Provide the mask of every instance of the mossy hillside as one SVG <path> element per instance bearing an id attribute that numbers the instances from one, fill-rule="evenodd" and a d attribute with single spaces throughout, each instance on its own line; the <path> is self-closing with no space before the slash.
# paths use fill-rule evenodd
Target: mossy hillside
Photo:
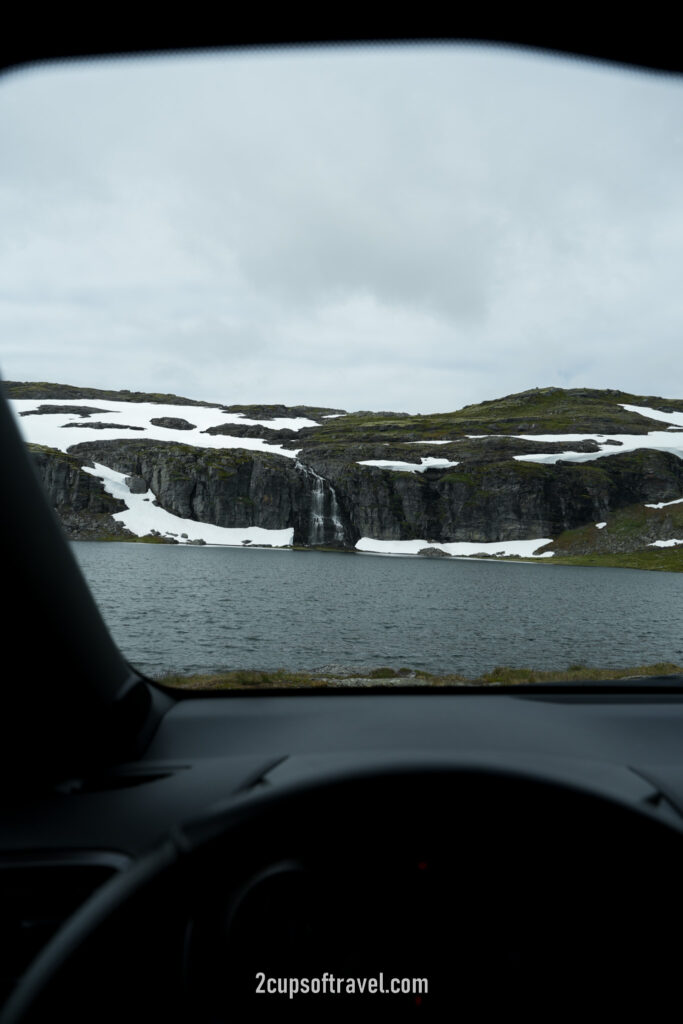
<path id="1" fill-rule="evenodd" d="M 470 434 L 482 434 L 645 433 L 649 431 L 665 429 L 666 424 L 621 408 L 621 403 L 683 413 L 683 401 L 652 396 L 641 396 L 626 392 L 585 389 L 540 388 L 464 407 L 451 413 L 416 415 L 355 412 L 342 418 L 323 421 L 320 427 L 301 432 L 298 436 L 303 439 L 315 436 L 316 442 L 398 442 L 424 439 L 437 440 L 454 439 Z"/>
<path id="2" fill-rule="evenodd" d="M 564 532 L 542 550 L 551 551 L 558 556 L 633 552 L 642 550 L 654 541 L 678 537 L 683 540 L 683 503 L 668 505 L 661 509 L 649 508 L 642 504 L 632 505 L 613 511 L 605 521 L 607 525 L 600 529 L 593 523 Z"/>
<path id="3" fill-rule="evenodd" d="M 395 412 L 358 411 L 322 421 L 318 427 L 308 428 L 297 435 L 301 440 L 314 435 L 319 443 L 334 440 L 364 442 L 455 438 L 470 433 L 495 433 L 504 434 L 527 433 L 645 433 L 649 430 L 663 429 L 662 423 L 622 409 L 621 403 L 653 408 L 666 412 L 683 412 L 683 400 L 633 394 L 620 391 L 582 388 L 538 388 L 467 406 L 449 413 L 418 415 Z M 93 399 L 209 407 L 242 414 L 247 418 L 270 419 L 280 416 L 304 416 L 315 419 L 344 412 L 330 407 L 271 405 L 223 405 L 190 399 L 172 394 L 106 390 L 45 382 L 25 382 L 7 381 L 3 383 L 6 395 L 13 398 L 58 399 Z"/>
<path id="4" fill-rule="evenodd" d="M 683 545 L 663 548 L 649 547 L 627 552 L 613 552 L 587 553 L 578 555 L 555 555 L 551 558 L 543 559 L 518 556 L 500 557 L 496 560 L 507 561 L 527 561 L 546 566 L 563 565 L 582 567 L 613 568 L 654 571 L 683 572 Z"/>
<path id="5" fill-rule="evenodd" d="M 213 408 L 220 408 L 219 404 L 198 400 L 194 400 L 168 393 L 153 393 L 124 390 L 114 390 L 75 386 L 64 384 L 45 382 L 29 382 L 3 381 L 2 386 L 7 397 L 15 399 L 42 399 L 47 400 L 66 399 L 70 400 L 83 399 L 103 400 L 120 402 L 164 404 Z"/>

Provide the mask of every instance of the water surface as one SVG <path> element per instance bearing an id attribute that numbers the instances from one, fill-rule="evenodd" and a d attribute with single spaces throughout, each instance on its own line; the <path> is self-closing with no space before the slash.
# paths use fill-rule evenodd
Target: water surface
<path id="1" fill-rule="evenodd" d="M 114 637 L 126 657 L 148 675 L 173 670 L 184 673 L 228 669 L 316 669 L 330 664 L 364 669 L 385 666 L 477 675 L 500 665 L 557 670 L 579 663 L 596 667 L 621 667 L 664 661 L 683 663 L 683 574 L 632 570 L 454 559 L 433 559 L 241 548 L 78 542 L 71 545 Z"/>

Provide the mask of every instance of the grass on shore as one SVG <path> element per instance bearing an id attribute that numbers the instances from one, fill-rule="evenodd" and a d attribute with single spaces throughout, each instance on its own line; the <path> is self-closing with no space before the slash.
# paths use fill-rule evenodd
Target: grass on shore
<path id="1" fill-rule="evenodd" d="M 673 572 L 683 572 L 683 545 L 666 548 L 645 548 L 628 552 L 605 552 L 575 555 L 554 555 L 550 558 L 541 559 L 537 557 L 511 556 L 504 558 L 500 557 L 495 560 L 524 561 L 548 565 L 565 565 L 624 568 Z"/>
<path id="2" fill-rule="evenodd" d="M 284 689 L 366 687 L 374 685 L 399 686 L 473 686 L 606 680 L 683 674 L 683 667 L 672 663 L 657 663 L 617 669 L 592 667 L 580 664 L 571 665 L 564 671 L 548 671 L 500 666 L 478 677 L 467 677 L 460 674 L 434 674 L 418 670 L 383 667 L 372 670 L 362 675 L 349 672 L 334 674 L 318 674 L 310 672 L 292 672 L 282 669 L 270 671 L 238 670 L 186 675 L 169 673 L 156 676 L 154 680 L 164 687 L 194 690 Z"/>

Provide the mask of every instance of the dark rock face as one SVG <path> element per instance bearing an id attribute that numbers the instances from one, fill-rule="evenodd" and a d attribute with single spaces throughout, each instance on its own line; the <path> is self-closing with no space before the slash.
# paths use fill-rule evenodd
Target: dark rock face
<path id="1" fill-rule="evenodd" d="M 57 405 L 40 405 L 37 409 L 21 412 L 19 416 L 66 414 L 78 415 L 82 418 L 88 418 L 94 413 L 100 414 L 109 412 L 111 411 L 87 406 Z"/>
<path id="2" fill-rule="evenodd" d="M 610 511 L 635 503 L 672 500 L 683 495 L 683 460 L 670 453 L 647 450 L 604 456 L 597 460 L 579 463 L 566 461 L 544 464 L 506 459 L 487 463 L 475 458 L 448 469 L 430 469 L 422 473 L 393 471 L 356 464 L 361 459 L 386 456 L 369 456 L 366 450 L 307 450 L 308 465 L 329 480 L 348 519 L 348 532 L 353 536 L 367 536 L 384 539 L 408 539 L 424 536 L 442 542 L 466 540 L 485 542 L 555 536 L 567 529 L 608 518 Z M 453 446 L 440 446 L 438 452 L 453 458 Z M 465 447 L 458 446 L 459 455 L 467 454 Z M 359 456 L 350 462 L 349 454 Z"/>
<path id="3" fill-rule="evenodd" d="M 208 428 L 201 432 L 209 435 L 239 437 L 255 437 L 273 441 L 296 440 L 298 433 L 292 429 L 284 428 L 278 430 L 259 424 L 227 423 Z"/>
<path id="4" fill-rule="evenodd" d="M 315 473 L 290 458 L 240 449 L 205 449 L 169 442 L 136 440 L 93 441 L 71 446 L 69 455 L 82 463 L 96 461 L 145 482 L 154 493 L 159 506 L 180 517 L 227 527 L 257 526 L 268 529 L 284 529 L 294 526 L 294 543 L 300 545 L 351 545 L 358 538 L 349 534 L 348 517 L 330 485 Z"/>
<path id="5" fill-rule="evenodd" d="M 345 410 L 323 407 L 301 406 L 288 406 L 280 404 L 274 404 L 266 405 L 262 404 L 242 405 L 235 404 L 228 406 L 222 406 L 221 411 L 241 414 L 248 418 L 263 420 L 279 418 L 305 418 L 316 420 L 325 415 L 344 414 Z"/>
<path id="6" fill-rule="evenodd" d="M 122 524 L 112 518 L 115 513 L 125 511 L 126 506 L 124 502 L 106 493 L 102 481 L 80 469 L 82 463 L 57 450 L 30 444 L 29 448 L 51 505 L 56 511 L 69 538 L 76 540 L 93 540 L 105 537 L 118 537 L 125 539 L 133 536 Z"/>
<path id="7" fill-rule="evenodd" d="M 149 489 L 147 482 L 142 476 L 130 476 L 125 478 L 125 482 L 132 494 L 145 494 Z"/>
<path id="8" fill-rule="evenodd" d="M 150 420 L 151 424 L 171 429 L 180 430 L 191 430 L 196 428 L 196 425 L 191 423 L 185 419 L 173 417 L 158 417 Z"/>
<path id="9" fill-rule="evenodd" d="M 227 527 L 294 528 L 295 545 L 353 547 L 361 536 L 388 539 L 428 538 L 430 542 L 515 540 L 533 537 L 557 537 L 565 531 L 609 518 L 616 510 L 648 502 L 671 501 L 683 495 L 683 460 L 670 453 L 642 449 L 583 462 L 536 463 L 512 459 L 519 450 L 567 451 L 564 443 L 520 442 L 513 438 L 464 440 L 436 448 L 423 445 L 364 445 L 308 446 L 299 459 L 240 449 L 203 449 L 188 445 L 142 439 L 85 442 L 71 447 L 68 454 L 34 447 L 35 458 L 52 502 L 74 536 L 87 530 L 83 516 L 108 516 L 126 506 L 105 493 L 102 483 L 79 468 L 95 461 L 125 474 L 133 494 L 153 490 L 155 504 L 180 517 Z M 416 472 L 393 471 L 357 463 L 370 457 L 415 462 L 435 452 L 459 465 Z M 574 446 L 584 451 L 596 450 L 593 441 Z"/>
<path id="10" fill-rule="evenodd" d="M 63 424 L 61 429 L 76 428 L 99 429 L 99 430 L 110 429 L 122 430 L 145 431 L 144 427 L 119 423 L 94 422 L 78 423 L 71 423 Z"/>
<path id="11" fill-rule="evenodd" d="M 77 513 L 106 513 L 111 514 L 125 510 L 125 503 L 106 493 L 102 481 L 81 469 L 83 463 L 58 450 L 31 445 L 30 450 L 42 481 L 53 506 L 58 509 L 64 508 Z"/>

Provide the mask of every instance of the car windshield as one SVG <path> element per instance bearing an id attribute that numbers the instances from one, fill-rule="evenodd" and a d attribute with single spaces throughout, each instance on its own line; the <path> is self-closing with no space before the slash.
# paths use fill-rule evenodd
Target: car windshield
<path id="1" fill-rule="evenodd" d="M 194 53 L 44 64 L 9 73 L 0 90 L 3 356 L 4 387 L 38 473 L 106 622 L 130 664 L 163 685 L 200 692 L 250 688 L 445 687 L 683 674 L 683 386 L 680 351 L 683 239 L 683 84 L 680 77 L 521 49 L 466 44 L 418 44 Z"/>

